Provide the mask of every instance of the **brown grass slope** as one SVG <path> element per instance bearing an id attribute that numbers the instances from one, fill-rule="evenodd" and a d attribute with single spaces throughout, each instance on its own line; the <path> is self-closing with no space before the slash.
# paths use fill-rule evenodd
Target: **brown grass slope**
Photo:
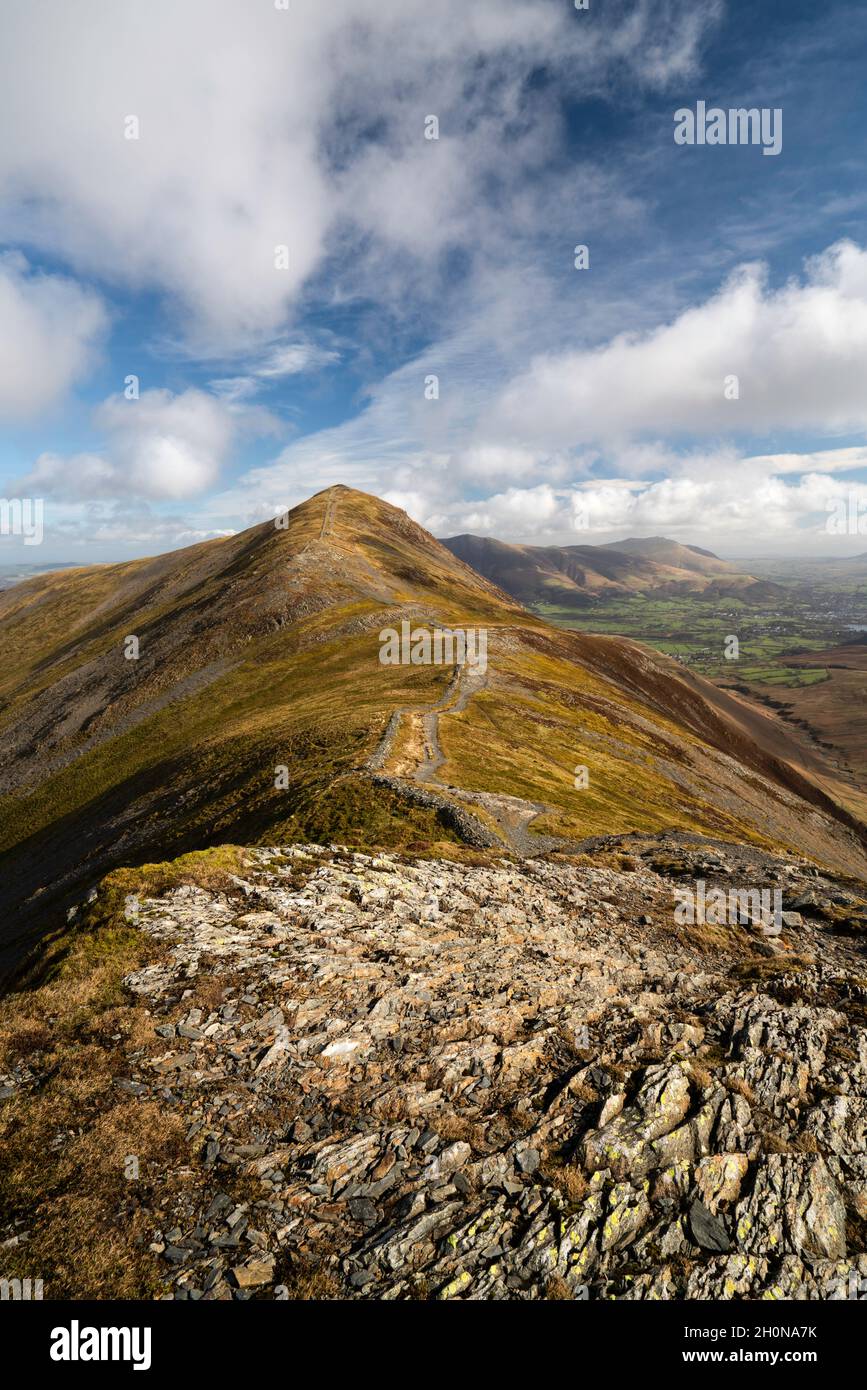
<path id="1" fill-rule="evenodd" d="M 521 608 L 398 510 L 373 497 L 338 486 L 313 497 L 280 520 L 154 559 L 47 574 L 0 595 L 0 729 L 6 750 L 0 777 L 0 865 L 7 901 L 0 939 L 0 966 L 13 964 L 32 937 L 56 925 L 59 911 L 106 871 L 220 844 L 308 838 L 361 844 L 454 844 L 455 834 L 438 809 L 409 802 L 396 790 L 374 785 L 364 769 L 396 710 L 429 707 L 442 700 L 454 673 L 440 666 L 381 666 L 377 632 L 402 620 L 488 628 L 490 649 L 487 677 L 468 701 L 454 701 L 440 718 L 441 783 L 471 793 L 504 794 L 542 805 L 537 830 L 578 839 L 588 835 L 676 827 L 800 849 L 852 873 L 866 869 L 861 832 L 759 722 L 746 729 L 734 703 L 722 710 L 718 691 L 632 643 L 555 630 Z M 573 787 L 576 763 L 592 771 L 587 792 Z M 139 638 L 139 660 L 124 658 L 125 638 Z M 276 767 L 286 767 L 287 787 L 275 788 Z"/>

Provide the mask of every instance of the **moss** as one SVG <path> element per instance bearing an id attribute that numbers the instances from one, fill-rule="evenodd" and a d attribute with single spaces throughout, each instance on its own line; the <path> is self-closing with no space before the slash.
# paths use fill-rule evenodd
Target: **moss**
<path id="1" fill-rule="evenodd" d="M 152 941 L 128 921 L 127 902 L 130 897 L 151 898 L 186 883 L 219 890 L 232 887 L 231 875 L 242 871 L 244 851 L 235 846 L 220 846 L 207 850 L 188 853 L 175 860 L 115 870 L 101 881 L 91 902 L 84 907 L 78 917 L 40 942 L 14 983 L 17 991 L 38 989 L 52 981 L 74 982 L 101 979 L 100 993 L 90 995 L 89 1008 L 106 1008 L 121 1001 L 121 978 L 146 961 L 153 952 Z"/>
<path id="2" fill-rule="evenodd" d="M 357 776 L 342 779 L 321 792 L 313 793 L 289 819 L 274 826 L 273 833 L 279 842 L 294 841 L 343 844 L 352 847 L 409 848 L 420 841 L 426 844 L 447 842 L 460 843 L 458 835 L 447 825 L 443 812 L 411 803 L 390 788 Z"/>

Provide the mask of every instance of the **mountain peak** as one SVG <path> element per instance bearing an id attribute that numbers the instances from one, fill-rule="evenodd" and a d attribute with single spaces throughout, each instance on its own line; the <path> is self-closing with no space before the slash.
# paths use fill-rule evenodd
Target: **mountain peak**
<path id="1" fill-rule="evenodd" d="M 702 574 L 735 574 L 734 567 L 711 552 L 696 546 L 689 545 L 661 536 L 644 538 L 634 537 L 611 543 L 599 548 L 640 557 L 680 570 L 692 571 Z"/>

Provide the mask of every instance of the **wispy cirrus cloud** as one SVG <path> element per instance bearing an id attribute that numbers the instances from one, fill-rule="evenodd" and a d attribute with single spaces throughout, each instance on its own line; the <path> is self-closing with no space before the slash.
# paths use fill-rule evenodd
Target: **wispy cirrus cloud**
<path id="1" fill-rule="evenodd" d="M 424 0 L 296 0 L 285 10 L 240 0 L 152 0 L 146 15 L 134 6 L 91 0 L 85 24 L 77 8 L 31 0 L 6 14 L 0 61 L 0 122 L 17 135 L 0 149 L 0 237 L 26 242 L 102 283 L 162 294 L 175 330 L 203 351 L 235 351 L 282 333 L 315 276 L 329 266 L 324 292 L 371 292 L 371 268 L 379 291 L 399 294 L 402 275 L 431 274 L 442 251 L 480 237 L 482 218 L 492 228 L 559 128 L 556 104 L 541 95 L 529 105 L 528 78 L 543 68 L 602 93 L 617 72 L 650 89 L 693 72 L 703 39 L 721 11 L 715 0 L 648 0 L 611 5 L 604 24 L 589 22 L 572 7 L 542 0 L 441 0 L 433 10 Z M 435 150 L 423 139 L 426 115 L 438 113 L 442 134 Z M 275 247 L 287 248 L 278 266 Z"/>
<path id="2" fill-rule="evenodd" d="M 209 387 L 216 395 L 231 402 L 247 401 L 259 394 L 263 386 L 291 377 L 303 376 L 329 368 L 340 361 L 340 352 L 334 348 L 303 339 L 289 342 L 276 342 L 262 355 L 244 364 L 244 370 L 241 374 L 210 380 Z"/>

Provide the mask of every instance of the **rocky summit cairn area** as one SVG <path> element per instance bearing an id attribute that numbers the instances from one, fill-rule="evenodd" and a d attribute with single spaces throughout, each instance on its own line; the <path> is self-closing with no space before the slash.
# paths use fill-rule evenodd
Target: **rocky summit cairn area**
<path id="1" fill-rule="evenodd" d="M 100 1044 L 113 1055 L 111 1086 L 129 1102 L 183 1127 L 177 1162 L 186 1182 L 165 1184 L 151 1171 L 126 1184 L 110 1237 L 158 1270 L 154 1296 L 166 1298 L 801 1299 L 844 1297 L 851 1280 L 867 1280 L 867 980 L 863 960 L 865 909 L 857 891 L 805 862 L 684 835 L 601 841 L 590 854 L 517 863 L 492 857 L 475 864 L 305 846 L 243 850 L 242 868 L 221 891 L 187 884 L 126 904 L 134 930 L 150 939 L 151 959 L 124 978 L 125 1007 L 137 1020 Z M 716 884 L 781 886 L 786 915 L 782 934 L 769 938 L 758 923 L 732 927 L 676 925 L 674 889 L 699 877 Z M 21 1104 L 44 1083 L 36 1055 L 0 1077 L 3 1098 Z M 21 1218 L 1 1233 L 8 1249 L 31 1238 Z M 52 1143 L 60 1153 L 81 1136 L 59 1128 Z M 32 1224 L 51 1220 L 50 1202 Z"/>

